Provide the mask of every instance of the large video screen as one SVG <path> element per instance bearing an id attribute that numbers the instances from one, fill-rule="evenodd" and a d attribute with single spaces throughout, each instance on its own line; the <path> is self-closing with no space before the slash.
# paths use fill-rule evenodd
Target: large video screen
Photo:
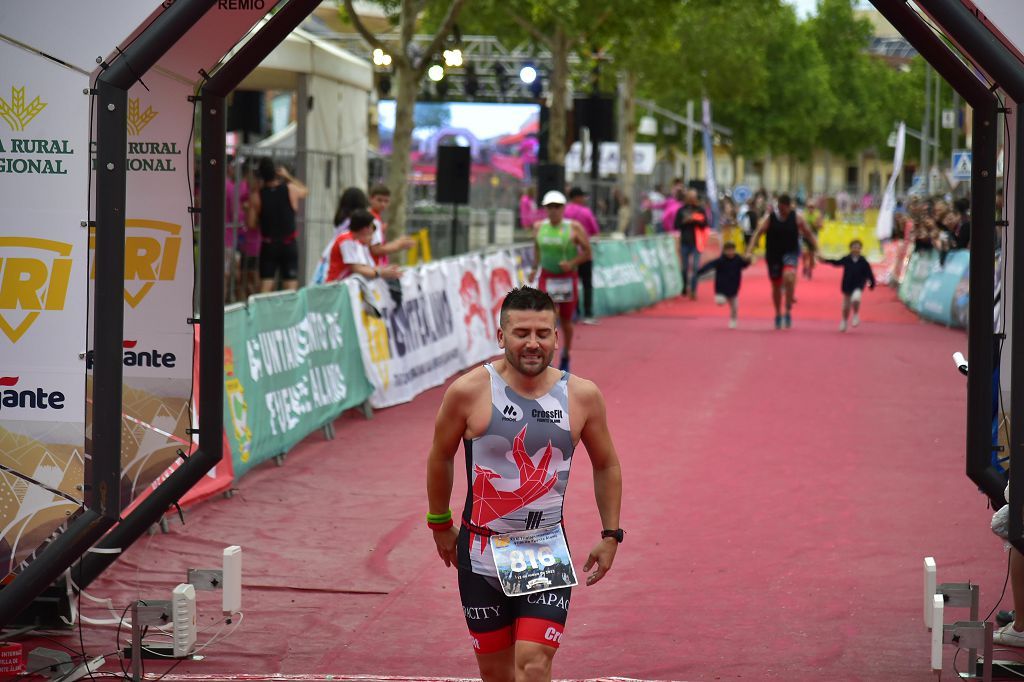
<path id="1" fill-rule="evenodd" d="M 433 184 L 436 176 L 437 147 L 452 144 L 469 147 L 472 161 L 471 184 L 485 183 L 493 187 L 520 187 L 532 183 L 531 174 L 537 161 L 540 107 L 536 104 L 510 103 L 420 102 L 415 104 L 413 140 L 411 152 L 412 167 L 410 181 L 415 184 Z M 380 153 L 390 157 L 395 124 L 395 100 L 381 100 L 378 105 Z"/>

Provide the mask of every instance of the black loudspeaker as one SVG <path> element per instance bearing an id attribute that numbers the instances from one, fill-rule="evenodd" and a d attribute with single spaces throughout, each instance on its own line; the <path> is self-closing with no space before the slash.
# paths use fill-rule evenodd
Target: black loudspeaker
<path id="1" fill-rule="evenodd" d="M 443 204 L 469 204 L 470 167 L 470 149 L 466 147 L 445 145 L 438 148 L 436 183 L 436 202 Z"/>
<path id="2" fill-rule="evenodd" d="M 537 166 L 536 172 L 537 184 L 537 196 L 538 202 L 543 200 L 544 194 L 549 191 L 555 190 L 564 193 L 565 189 L 565 169 L 563 165 L 555 164 L 542 163 Z"/>
<path id="3" fill-rule="evenodd" d="M 611 97 L 597 96 L 574 98 L 574 107 L 573 126 L 576 139 L 580 139 L 579 129 L 585 127 L 589 129 L 592 142 L 615 141 L 617 137 L 614 116 L 614 101 Z"/>
<path id="4" fill-rule="evenodd" d="M 548 107 L 542 104 L 540 107 L 538 126 L 538 162 L 543 163 L 547 162 L 549 158 L 550 120 L 550 111 Z"/>
<path id="5" fill-rule="evenodd" d="M 231 101 L 228 107 L 227 122 L 227 130 L 259 134 L 264 133 L 264 93 L 259 91 L 235 90 L 232 94 Z"/>

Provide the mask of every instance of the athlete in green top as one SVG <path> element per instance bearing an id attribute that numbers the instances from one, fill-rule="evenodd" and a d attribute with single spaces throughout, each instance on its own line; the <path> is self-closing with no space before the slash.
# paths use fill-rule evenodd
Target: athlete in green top
<path id="1" fill-rule="evenodd" d="M 588 236 L 580 223 L 564 218 L 566 198 L 560 191 L 548 191 L 541 202 L 547 212 L 547 220 L 537 223 L 535 237 L 535 258 L 540 270 L 538 288 L 548 293 L 557 305 L 562 331 L 559 338 L 564 340 L 561 356 L 560 369 L 569 371 L 569 357 L 573 333 L 573 315 L 576 308 L 578 281 L 577 270 L 578 266 L 591 260 L 592 254 Z"/>
<path id="2" fill-rule="evenodd" d="M 817 236 L 822 228 L 823 224 L 824 215 L 817 207 L 817 201 L 813 198 L 808 198 L 806 205 L 806 209 L 804 212 L 804 219 L 811 231 Z M 804 240 L 804 249 L 802 253 L 803 267 L 803 273 L 806 279 L 811 279 L 815 263 L 815 257 L 814 252 L 806 238 Z"/>

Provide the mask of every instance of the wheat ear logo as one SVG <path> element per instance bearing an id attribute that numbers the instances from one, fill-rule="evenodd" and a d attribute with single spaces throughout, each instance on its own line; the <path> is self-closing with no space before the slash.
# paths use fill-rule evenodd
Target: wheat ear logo
<path id="1" fill-rule="evenodd" d="M 141 134 L 144 128 L 157 116 L 159 112 L 154 111 L 151 106 L 147 106 L 146 110 L 142 112 L 139 98 L 129 98 L 127 124 L 128 133 L 133 136 L 137 136 Z"/>
<path id="2" fill-rule="evenodd" d="M 25 98 L 25 85 L 20 88 L 11 87 L 11 99 L 9 103 L 0 96 L 0 115 L 13 131 L 23 131 L 26 127 L 47 105 L 37 96 L 26 105 Z"/>

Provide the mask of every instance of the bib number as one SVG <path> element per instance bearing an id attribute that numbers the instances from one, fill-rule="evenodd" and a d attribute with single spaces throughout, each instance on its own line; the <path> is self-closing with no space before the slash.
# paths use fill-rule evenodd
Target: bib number
<path id="1" fill-rule="evenodd" d="M 546 529 L 525 531 L 492 536 L 490 540 L 494 560 L 500 584 L 506 596 L 517 596 L 577 585 L 577 579 L 561 524 Z"/>
<path id="2" fill-rule="evenodd" d="M 574 302 L 574 276 L 567 277 L 550 277 L 546 279 L 546 291 L 554 302 L 559 303 Z"/>

